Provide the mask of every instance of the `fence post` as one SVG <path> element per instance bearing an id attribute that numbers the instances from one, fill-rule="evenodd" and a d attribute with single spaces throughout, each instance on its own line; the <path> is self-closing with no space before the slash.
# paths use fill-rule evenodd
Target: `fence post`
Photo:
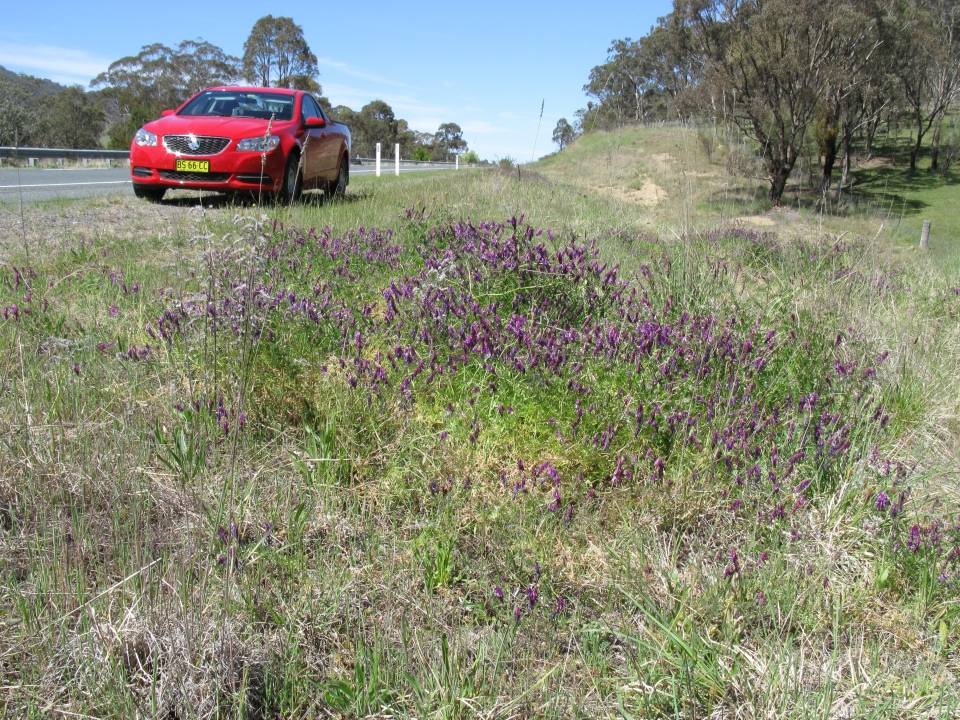
<path id="1" fill-rule="evenodd" d="M 931 225 L 931 221 L 926 219 L 923 223 L 921 236 L 920 241 L 920 247 L 926 247 L 928 243 Z"/>
<path id="2" fill-rule="evenodd" d="M 400 175 L 400 146 L 397 142 L 395 145 L 395 175 L 398 176 Z"/>
<path id="3" fill-rule="evenodd" d="M 458 170 L 459 168 L 459 155 L 456 155 L 455 158 L 455 169 Z"/>
<path id="4" fill-rule="evenodd" d="M 376 177 L 381 177 L 381 144 L 377 142 L 376 147 L 376 152 L 375 171 Z"/>

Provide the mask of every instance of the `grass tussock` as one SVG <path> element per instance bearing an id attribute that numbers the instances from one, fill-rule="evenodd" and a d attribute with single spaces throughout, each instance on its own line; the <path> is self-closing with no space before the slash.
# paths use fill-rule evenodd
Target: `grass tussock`
<path id="1" fill-rule="evenodd" d="M 888 232 L 836 232 L 802 213 L 772 229 L 699 215 L 686 228 L 614 198 L 520 171 L 468 172 L 356 181 L 344 201 L 277 208 L 212 203 L 152 223 L 137 219 L 82 236 L 65 232 L 43 247 L 43 224 L 55 215 L 95 219 L 101 207 L 30 208 L 26 249 L 11 245 L 0 283 L 0 507 L 2 707 L 11 718 L 69 714 L 98 717 L 953 717 L 960 709 L 957 679 L 960 648 L 960 507 L 956 473 L 960 280 L 948 265 L 906 251 Z M 144 206 L 117 199 L 116 217 L 141 218 Z"/>

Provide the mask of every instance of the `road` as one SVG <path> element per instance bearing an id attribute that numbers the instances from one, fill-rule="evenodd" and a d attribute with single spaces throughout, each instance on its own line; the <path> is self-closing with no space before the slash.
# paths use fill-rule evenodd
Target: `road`
<path id="1" fill-rule="evenodd" d="M 27 168 L 16 169 L 4 168 L 0 170 L 0 205 L 19 203 L 21 196 L 24 202 L 34 202 L 65 198 L 80 198 L 124 192 L 131 193 L 129 168 L 71 169 L 49 169 Z M 351 176 L 375 174 L 375 168 L 372 164 L 359 166 L 353 165 L 350 169 Z M 401 173 L 438 169 L 433 167 L 400 165 Z M 391 175 L 395 172 L 393 164 L 382 163 L 381 175 Z"/>

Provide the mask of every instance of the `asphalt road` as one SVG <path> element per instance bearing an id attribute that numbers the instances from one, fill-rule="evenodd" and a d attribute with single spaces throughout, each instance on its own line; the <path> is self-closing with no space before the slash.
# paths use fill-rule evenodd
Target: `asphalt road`
<path id="1" fill-rule="evenodd" d="M 131 193 L 129 168 L 72 169 L 4 168 L 0 170 L 0 204 L 17 204 L 22 196 L 23 202 L 34 202 L 51 200 L 59 198 L 80 198 L 124 192 Z M 375 174 L 375 168 L 372 164 L 359 166 L 353 165 L 350 169 L 351 176 Z M 433 167 L 401 165 L 401 173 L 438 169 Z M 394 165 L 384 162 L 381 167 L 381 175 L 393 175 Z"/>

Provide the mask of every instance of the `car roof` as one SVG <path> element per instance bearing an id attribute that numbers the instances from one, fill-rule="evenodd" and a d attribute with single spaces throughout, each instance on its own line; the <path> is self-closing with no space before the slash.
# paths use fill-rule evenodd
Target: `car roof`
<path id="1" fill-rule="evenodd" d="M 217 86 L 208 88 L 203 91 L 209 91 L 213 90 L 222 91 L 255 92 L 263 92 L 287 95 L 294 95 L 301 91 L 293 89 L 281 88 L 250 86 Z"/>

